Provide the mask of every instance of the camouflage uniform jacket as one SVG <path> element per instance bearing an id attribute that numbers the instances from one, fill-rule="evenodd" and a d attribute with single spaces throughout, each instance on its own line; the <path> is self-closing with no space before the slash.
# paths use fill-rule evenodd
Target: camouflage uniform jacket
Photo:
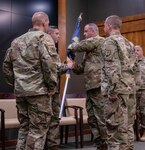
<path id="1" fill-rule="evenodd" d="M 134 45 L 120 34 L 121 33 L 114 33 L 105 39 L 104 43 L 102 46 L 102 67 L 101 82 L 102 94 L 105 95 L 116 95 L 120 93 L 121 94 L 132 94 L 136 92 L 136 84 L 140 84 L 140 71 L 138 66 L 134 48 Z"/>
<path id="2" fill-rule="evenodd" d="M 58 56 L 54 43 L 51 37 L 47 34 L 41 31 L 36 30 L 32 29 L 32 30 L 17 38 L 12 42 L 11 46 L 7 51 L 3 64 L 3 70 L 5 78 L 8 84 L 14 86 L 15 93 L 17 97 L 39 95 L 46 94 L 49 92 L 54 92 L 56 91 L 56 87 L 58 83 L 58 71 L 56 63 Z"/>
<path id="3" fill-rule="evenodd" d="M 145 57 L 143 57 L 139 59 L 138 61 L 139 67 L 140 65 L 141 77 L 141 85 L 140 89 L 145 89 Z"/>
<path id="4" fill-rule="evenodd" d="M 61 62 L 60 58 L 59 57 L 59 53 L 58 56 L 57 61 L 56 65 L 57 63 L 58 75 L 58 84 L 56 89 L 56 93 L 59 93 L 60 91 L 60 83 L 61 75 L 65 73 L 66 73 L 67 69 L 68 69 L 67 64 L 66 62 L 62 63 Z"/>
<path id="5" fill-rule="evenodd" d="M 86 90 L 89 90 L 100 87 L 101 79 L 100 74 L 101 76 L 101 65 L 100 58 L 101 44 L 103 43 L 104 39 L 103 37 L 98 36 L 83 40 L 75 46 L 73 52 L 85 52 L 83 62 L 80 64 L 76 65 L 76 66 L 73 70 L 73 72 L 77 74 L 81 74 L 84 73 L 85 86 Z"/>

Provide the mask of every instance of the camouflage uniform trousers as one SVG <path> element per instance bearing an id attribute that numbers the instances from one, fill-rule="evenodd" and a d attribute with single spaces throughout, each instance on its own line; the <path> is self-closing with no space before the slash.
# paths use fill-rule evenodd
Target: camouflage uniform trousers
<path id="1" fill-rule="evenodd" d="M 105 124 L 104 107 L 104 103 L 103 98 L 101 94 L 101 87 L 90 90 L 87 91 L 87 96 L 86 107 L 88 115 L 88 123 L 93 134 L 94 138 L 94 143 L 96 146 L 98 150 L 106 150 L 107 148 L 106 140 L 107 140 L 106 128 Z"/>
<path id="2" fill-rule="evenodd" d="M 107 139 L 108 145 L 108 150 L 128 150 L 128 105 L 127 103 L 129 99 L 129 94 L 123 95 L 124 94 L 120 94 L 117 96 L 117 100 L 113 102 L 110 101 L 107 96 L 105 98 L 104 96 L 105 102 L 105 112 L 106 122 L 108 141 Z"/>
<path id="3" fill-rule="evenodd" d="M 56 94 L 52 96 L 51 105 L 52 109 L 52 113 L 53 113 L 51 117 L 51 119 L 48 132 L 47 134 L 46 143 L 45 149 L 47 150 L 48 149 L 58 149 L 58 139 L 57 141 L 59 130 L 59 116 L 60 108 L 59 97 L 59 93 L 56 93 Z"/>
<path id="4" fill-rule="evenodd" d="M 139 108 L 139 112 L 140 118 L 141 126 L 145 131 L 145 89 L 140 90 L 138 91 L 136 96 L 137 100 L 137 104 Z"/>
<path id="5" fill-rule="evenodd" d="M 129 95 L 128 106 L 128 150 L 133 150 L 134 146 L 134 130 L 133 125 L 134 127 L 134 122 L 136 114 L 136 94 L 131 94 Z"/>
<path id="6" fill-rule="evenodd" d="M 46 138 L 46 135 L 49 128 L 50 120 L 52 112 L 50 104 L 50 97 L 47 96 L 49 95 L 37 95 L 39 96 L 20 97 L 16 97 L 16 105 L 18 112 L 18 119 L 20 123 L 20 128 L 18 134 L 18 138 L 17 143 L 16 150 L 43 150 Z"/>

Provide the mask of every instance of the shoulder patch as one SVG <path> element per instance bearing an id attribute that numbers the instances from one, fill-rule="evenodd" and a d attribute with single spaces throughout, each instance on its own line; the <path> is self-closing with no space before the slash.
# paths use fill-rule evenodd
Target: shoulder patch
<path id="1" fill-rule="evenodd" d="M 55 47 L 53 46 L 49 46 L 49 51 L 50 55 L 57 55 L 57 52 Z"/>
<path id="2" fill-rule="evenodd" d="M 109 57 L 111 54 L 111 50 L 109 49 L 105 49 L 105 57 Z"/>

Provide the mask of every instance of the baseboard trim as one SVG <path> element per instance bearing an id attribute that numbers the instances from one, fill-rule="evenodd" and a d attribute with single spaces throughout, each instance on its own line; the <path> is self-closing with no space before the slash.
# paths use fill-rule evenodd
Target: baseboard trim
<path id="1" fill-rule="evenodd" d="M 15 140 L 9 140 L 5 141 L 5 147 L 15 147 L 17 143 L 17 139 L 13 139 Z M 84 132 L 83 130 L 84 135 L 91 134 L 91 132 L 89 128 L 85 129 L 84 128 Z M 71 137 L 75 136 L 75 132 L 73 131 L 69 131 L 69 132 L 68 136 Z M 2 145 L 1 146 L 1 141 L 0 144 L 0 149 Z M 65 138 L 65 134 L 64 132 L 64 136 Z M 58 138 L 60 137 L 59 135 Z"/>
<path id="2" fill-rule="evenodd" d="M 13 139 L 15 140 L 9 140 L 5 141 L 5 147 L 12 147 L 16 146 L 17 140 L 18 139 Z M 2 145 L 0 141 L 0 149 Z"/>

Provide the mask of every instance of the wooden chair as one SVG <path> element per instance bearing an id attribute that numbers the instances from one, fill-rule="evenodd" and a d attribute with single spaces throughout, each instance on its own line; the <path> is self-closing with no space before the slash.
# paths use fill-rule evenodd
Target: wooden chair
<path id="1" fill-rule="evenodd" d="M 72 106 L 82 107 L 82 109 L 79 114 L 78 119 L 79 117 L 79 123 L 80 137 L 80 142 L 81 148 L 83 148 L 84 142 L 84 132 L 83 134 L 84 125 L 88 125 L 88 116 L 86 108 L 86 98 L 82 97 L 78 98 L 69 98 L 65 99 L 67 100 L 67 105 Z M 93 141 L 93 135 L 91 131 L 91 141 Z"/>
<path id="2" fill-rule="evenodd" d="M 67 98 L 66 101 L 67 101 L 67 105 L 69 106 L 73 106 L 82 107 L 82 111 L 80 111 L 79 115 L 78 113 L 79 117 L 78 115 L 79 120 L 79 124 L 80 138 L 80 143 L 82 149 L 83 147 L 84 143 L 83 145 L 84 140 L 83 127 L 84 124 L 87 124 L 87 120 L 88 116 L 85 108 L 87 108 L 85 106 L 86 98 Z"/>
<path id="3" fill-rule="evenodd" d="M 60 121 L 60 142 L 62 145 L 63 141 L 63 132 L 64 134 L 63 130 L 65 126 L 65 144 L 67 144 L 68 140 L 68 136 L 69 126 L 74 126 L 75 130 L 75 140 L 76 148 L 78 148 L 79 139 L 78 141 L 79 132 L 78 132 L 80 125 L 79 117 L 82 113 L 82 107 L 71 105 L 70 106 L 68 100 L 66 100 L 66 104 L 64 110 L 65 108 L 65 116 L 62 117 Z M 82 143 L 81 146 L 82 148 Z"/>
<path id="4" fill-rule="evenodd" d="M 5 111 L 2 109 L 0 109 L 1 115 L 1 120 L 0 118 L 1 122 L 1 127 L 0 136 L 1 140 L 2 150 L 5 150 Z"/>
<path id="5" fill-rule="evenodd" d="M 5 129 L 14 128 L 19 128 L 20 125 L 18 120 L 17 117 L 16 101 L 15 99 L 0 99 L 0 105 L 1 119 L 0 117 L 1 121 L 1 132 L 0 137 L 1 135 L 2 150 L 5 150 Z"/>
<path id="6" fill-rule="evenodd" d="M 84 124 L 88 124 L 88 115 L 86 109 L 86 98 L 66 98 L 66 102 L 67 106 L 81 107 L 81 110 L 79 110 L 78 117 L 79 124 L 80 138 L 80 142 L 81 148 L 83 148 L 84 142 L 84 134 L 83 132 Z M 93 140 L 93 136 L 91 133 L 91 141 Z M 67 135 L 66 135 L 66 142 L 67 140 Z M 66 133 L 67 134 L 69 133 L 66 131 Z"/>

